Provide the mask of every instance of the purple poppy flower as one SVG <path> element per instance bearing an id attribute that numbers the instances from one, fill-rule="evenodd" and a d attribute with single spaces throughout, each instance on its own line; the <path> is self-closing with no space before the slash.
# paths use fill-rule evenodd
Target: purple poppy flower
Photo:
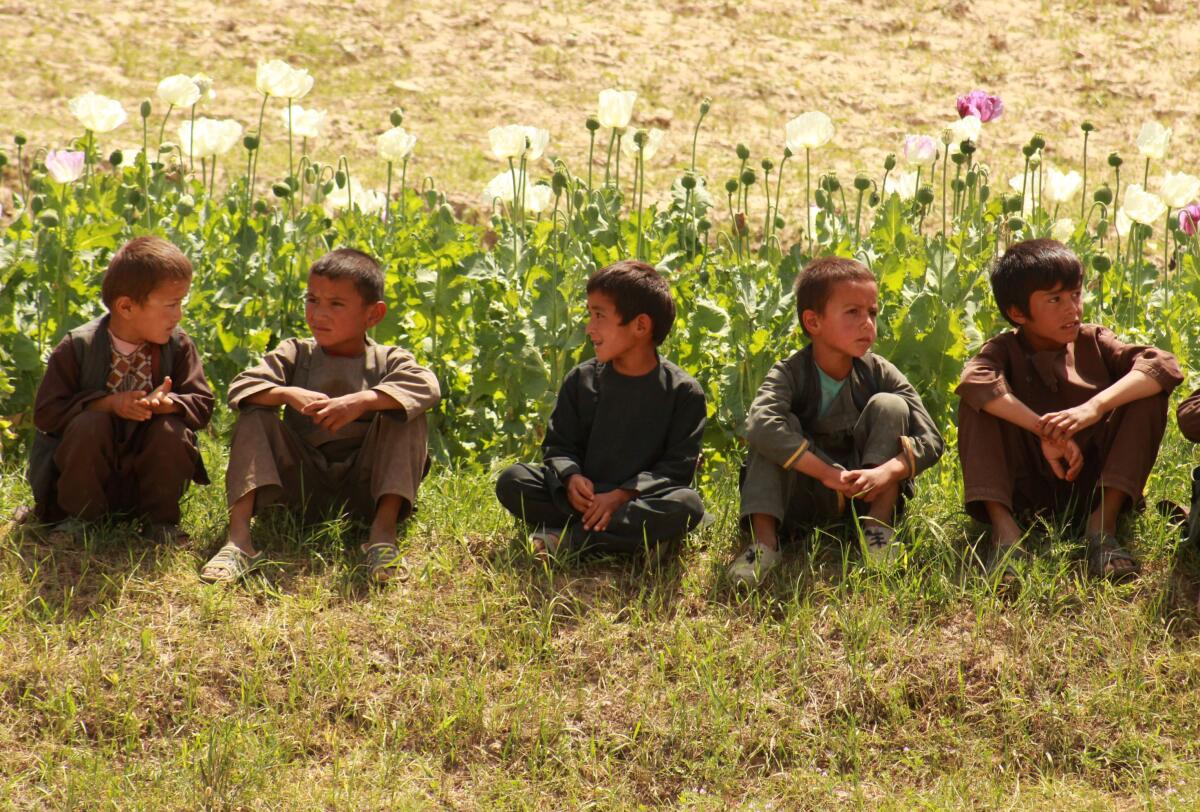
<path id="1" fill-rule="evenodd" d="M 83 151 L 50 150 L 44 161 L 47 172 L 57 183 L 64 184 L 75 181 L 83 174 L 84 164 L 84 155 Z"/>
<path id="2" fill-rule="evenodd" d="M 957 110 L 961 118 L 970 115 L 975 115 L 983 122 L 988 122 L 998 117 L 1003 113 L 1004 107 L 1002 100 L 997 96 L 990 95 L 978 88 L 965 95 L 957 98 Z"/>
<path id="3" fill-rule="evenodd" d="M 1180 229 L 1186 234 L 1190 236 L 1194 236 L 1200 226 L 1200 203 L 1193 203 L 1181 209 L 1178 213 L 1178 220 Z"/>

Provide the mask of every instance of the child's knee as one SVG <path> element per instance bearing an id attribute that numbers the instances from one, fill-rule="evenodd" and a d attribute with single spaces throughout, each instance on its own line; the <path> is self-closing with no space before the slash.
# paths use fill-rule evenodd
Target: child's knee
<path id="1" fill-rule="evenodd" d="M 870 397 L 864 408 L 864 414 L 869 414 L 874 421 L 883 418 L 908 421 L 909 413 L 909 405 L 902 396 L 893 393 L 881 392 Z"/>
<path id="2" fill-rule="evenodd" d="M 185 422 L 181 417 L 174 415 L 159 415 L 151 418 L 146 429 L 146 441 L 157 449 L 189 445 L 189 430 Z"/>
<path id="3" fill-rule="evenodd" d="M 63 433 L 63 443 L 72 443 L 84 440 L 91 444 L 112 438 L 113 432 L 113 419 L 108 413 L 97 411 L 89 411 L 85 410 L 72 419 L 66 427 Z"/>

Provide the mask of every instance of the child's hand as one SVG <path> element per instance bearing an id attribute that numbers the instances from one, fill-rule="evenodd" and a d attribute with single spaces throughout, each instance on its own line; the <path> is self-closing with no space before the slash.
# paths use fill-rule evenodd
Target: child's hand
<path id="1" fill-rule="evenodd" d="M 1038 419 L 1037 428 L 1041 435 L 1047 439 L 1054 441 L 1066 440 L 1086 428 L 1098 422 L 1102 415 L 1098 408 L 1089 401 L 1070 409 L 1047 413 Z"/>
<path id="2" fill-rule="evenodd" d="M 154 414 L 168 414 L 178 412 L 181 408 L 168 397 L 172 384 L 172 379 L 166 375 L 161 385 L 141 399 L 141 404 L 147 407 Z"/>
<path id="3" fill-rule="evenodd" d="M 1077 443 L 1071 439 L 1060 441 L 1050 441 L 1043 438 L 1041 442 L 1042 452 L 1057 477 L 1066 481 L 1073 481 L 1081 471 L 1084 460 L 1083 454 Z"/>
<path id="4" fill-rule="evenodd" d="M 595 496 L 594 491 L 594 485 L 591 480 L 580 474 L 575 474 L 567 479 L 567 498 L 572 507 L 583 515 L 591 508 Z"/>
<path id="5" fill-rule="evenodd" d="M 311 402 L 300 411 L 312 418 L 315 424 L 331 433 L 335 433 L 359 418 L 366 410 L 366 405 L 358 395 L 362 393 L 355 393 L 334 398 Z"/>
<path id="6" fill-rule="evenodd" d="M 860 499 L 871 504 L 887 486 L 891 485 L 895 480 L 885 468 L 879 466 L 874 468 L 852 470 L 844 473 L 843 479 L 850 489 L 850 494 L 853 498 Z"/>
<path id="7" fill-rule="evenodd" d="M 825 487 L 836 492 L 842 493 L 845 497 L 852 498 L 858 492 L 848 478 L 852 472 L 846 471 L 840 468 L 834 468 L 832 473 L 824 477 L 820 480 Z"/>
<path id="8" fill-rule="evenodd" d="M 617 489 L 593 497 L 590 508 L 583 515 L 583 525 L 585 530 L 605 531 L 614 512 L 624 504 L 636 496 L 636 491 Z"/>
<path id="9" fill-rule="evenodd" d="M 111 394 L 103 399 L 105 404 L 103 408 L 121 418 L 141 422 L 149 419 L 153 413 L 151 409 L 144 401 L 146 393 L 140 390 L 136 390 Z"/>
<path id="10" fill-rule="evenodd" d="M 330 400 L 328 396 L 320 392 L 305 389 L 298 387 L 287 387 L 285 393 L 285 402 L 294 409 L 303 414 L 308 414 L 308 408 L 316 403 L 324 403 Z"/>

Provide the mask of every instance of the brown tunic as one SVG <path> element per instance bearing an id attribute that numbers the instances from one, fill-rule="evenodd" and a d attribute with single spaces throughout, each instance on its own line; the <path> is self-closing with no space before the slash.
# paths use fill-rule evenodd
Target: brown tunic
<path id="1" fill-rule="evenodd" d="M 1020 330 L 1009 330 L 989 340 L 964 369 L 959 386 L 959 443 L 964 481 L 964 497 L 969 513 L 984 520 L 983 501 L 996 501 L 1016 511 L 1072 508 L 1078 514 L 1088 509 L 1095 488 L 1112 487 L 1130 495 L 1137 503 L 1154 462 L 1165 425 L 1167 396 L 1183 379 L 1174 356 L 1158 348 L 1124 343 L 1105 327 L 1084 324 L 1076 341 L 1059 350 L 1033 351 Z M 1080 405 L 1133 370 L 1141 371 L 1156 381 L 1164 392 L 1117 409 L 1074 437 L 1084 454 L 1084 469 L 1072 484 L 1056 478 L 1042 454 L 1038 436 L 981 410 L 987 403 L 1010 393 L 1039 415 Z"/>
<path id="2" fill-rule="evenodd" d="M 255 366 L 238 375 L 229 386 L 228 401 L 231 408 L 241 412 L 234 430 L 226 481 L 229 505 L 254 490 L 256 510 L 276 502 L 314 514 L 319 510 L 345 502 L 358 517 L 370 519 L 379 496 L 396 493 L 406 501 L 406 514 L 414 504 L 419 483 L 428 466 L 426 411 L 441 399 L 437 377 L 401 348 L 381 345 L 367 339 L 364 355 L 353 357 L 329 356 L 311 339 L 287 339 Z M 399 409 L 368 413 L 333 434 L 319 427 L 310 418 L 287 406 L 281 422 L 272 408 L 255 407 L 244 402 L 252 396 L 280 386 L 297 386 L 334 397 L 374 389 L 386 394 L 401 404 Z"/>
<path id="3" fill-rule="evenodd" d="M 1177 417 L 1180 429 L 1185 437 L 1194 442 L 1200 442 L 1200 389 L 1198 389 L 1180 403 L 1177 410 Z"/>

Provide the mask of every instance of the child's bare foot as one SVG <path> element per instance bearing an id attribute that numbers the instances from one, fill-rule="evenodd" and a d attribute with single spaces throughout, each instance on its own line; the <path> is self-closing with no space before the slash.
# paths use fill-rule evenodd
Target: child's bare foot
<path id="1" fill-rule="evenodd" d="M 547 559 L 557 554 L 561 541 L 562 530 L 547 528 L 532 532 L 529 536 L 529 542 L 535 556 L 540 559 Z"/>

